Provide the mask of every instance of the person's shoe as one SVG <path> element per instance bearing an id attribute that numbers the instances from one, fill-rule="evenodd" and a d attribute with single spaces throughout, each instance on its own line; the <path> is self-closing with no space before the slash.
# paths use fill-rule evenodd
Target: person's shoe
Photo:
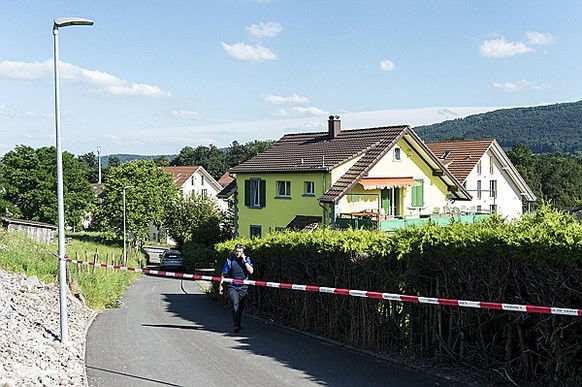
<path id="1" fill-rule="evenodd" d="M 238 332 L 242 329 L 238 326 L 237 325 L 234 329 L 235 334 L 236 333 L 240 333 Z"/>

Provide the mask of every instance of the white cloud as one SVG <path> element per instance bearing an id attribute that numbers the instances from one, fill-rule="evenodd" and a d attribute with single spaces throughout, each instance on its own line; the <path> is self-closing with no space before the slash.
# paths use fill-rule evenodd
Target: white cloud
<path id="1" fill-rule="evenodd" d="M 492 40 L 488 40 L 484 41 L 479 50 L 481 56 L 485 57 L 496 58 L 506 57 L 528 53 L 535 50 L 521 42 L 507 42 L 504 37 L 500 37 L 500 38 Z"/>
<path id="2" fill-rule="evenodd" d="M 294 107 L 286 109 L 279 109 L 272 113 L 274 116 L 281 117 L 304 116 L 326 116 L 330 113 L 320 108 L 312 107 Z"/>
<path id="3" fill-rule="evenodd" d="M 493 85 L 494 88 L 499 89 L 506 92 L 517 92 L 529 90 L 539 91 L 550 90 L 554 88 L 548 84 L 539 84 L 535 83 L 525 80 L 521 80 L 517 82 L 510 82 L 500 83 L 494 82 Z"/>
<path id="4" fill-rule="evenodd" d="M 275 37 L 283 31 L 283 28 L 281 24 L 274 22 L 266 22 L 268 23 L 253 24 L 250 26 L 245 27 L 245 28 L 251 36 L 255 38 L 270 37 Z"/>
<path id="5" fill-rule="evenodd" d="M 395 69 L 396 67 L 396 65 L 392 62 L 389 60 L 382 60 L 380 63 L 380 69 L 383 71 L 391 71 Z"/>
<path id="6" fill-rule="evenodd" d="M 265 102 L 273 104 L 304 104 L 309 103 L 309 99 L 307 97 L 299 96 L 298 94 L 294 94 L 288 97 L 273 95 L 267 95 L 263 97 Z"/>
<path id="7" fill-rule="evenodd" d="M 249 45 L 242 43 L 237 43 L 233 45 L 229 45 L 223 42 L 222 44 L 223 48 L 227 55 L 237 60 L 244 61 L 256 61 L 258 62 L 268 60 L 277 60 L 277 55 L 267 48 L 260 45 Z"/>
<path id="8" fill-rule="evenodd" d="M 202 116 L 198 113 L 182 109 L 177 109 L 179 110 L 171 110 L 170 114 L 175 117 L 191 119 L 198 119 Z"/>
<path id="9" fill-rule="evenodd" d="M 171 93 L 166 91 L 162 91 L 158 86 L 138 83 L 127 81 L 110 74 L 101 71 L 89 70 L 64 62 L 60 62 L 59 70 L 59 74 L 61 81 L 75 82 L 86 86 L 94 92 L 126 96 L 141 96 L 157 98 L 171 97 Z M 0 77 L 29 80 L 48 79 L 53 79 L 53 60 L 48 60 L 44 62 L 30 62 L 0 61 Z"/>
<path id="10" fill-rule="evenodd" d="M 528 31 L 525 35 L 528 40 L 529 44 L 534 45 L 549 45 L 554 43 L 554 38 L 551 33 L 545 33 Z"/>

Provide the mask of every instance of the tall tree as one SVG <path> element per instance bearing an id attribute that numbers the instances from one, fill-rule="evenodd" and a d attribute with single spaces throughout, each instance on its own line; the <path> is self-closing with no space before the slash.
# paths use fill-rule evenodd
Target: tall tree
<path id="1" fill-rule="evenodd" d="M 13 150 L 5 154 L 0 163 L 0 174 L 5 182 L 5 193 L 4 198 L 18 208 L 23 218 L 56 224 L 58 221 L 56 187 L 56 147 L 44 147 L 36 149 L 23 145 L 19 145 Z M 89 183 L 78 162 L 70 152 L 62 152 L 65 223 L 69 226 L 74 227 L 78 226 L 87 215 L 94 210 L 96 198 Z"/>
<path id="2" fill-rule="evenodd" d="M 90 152 L 83 155 L 78 156 L 77 159 L 80 165 L 84 172 L 87 179 L 90 183 L 97 183 L 99 176 L 98 177 L 99 171 L 98 159 L 94 152 Z"/>
<path id="3" fill-rule="evenodd" d="M 100 214 L 100 218 L 103 230 L 122 237 L 123 225 L 123 195 L 124 187 L 132 187 L 125 189 L 126 195 L 126 230 L 135 235 L 137 239 L 142 240 L 146 238 L 151 224 L 161 225 L 165 215 L 165 210 L 168 203 L 176 197 L 178 190 L 174 183 L 172 175 L 159 168 L 152 160 L 135 160 L 130 162 L 123 163 L 109 171 L 108 179 L 103 186 L 104 197 Z"/>

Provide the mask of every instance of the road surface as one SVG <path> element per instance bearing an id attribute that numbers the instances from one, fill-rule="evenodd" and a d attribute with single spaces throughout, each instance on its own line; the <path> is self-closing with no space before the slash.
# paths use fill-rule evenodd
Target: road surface
<path id="1" fill-rule="evenodd" d="M 89 386 L 343 386 L 461 386 L 441 378 L 427 376 L 401 366 L 384 363 L 372 357 L 243 316 L 244 330 L 237 334 L 233 334 L 230 310 L 221 306 L 202 292 L 198 282 L 164 277 L 143 276 L 125 294 L 120 308 L 106 311 L 98 316 L 88 331 L 86 353 L 86 366 Z"/>

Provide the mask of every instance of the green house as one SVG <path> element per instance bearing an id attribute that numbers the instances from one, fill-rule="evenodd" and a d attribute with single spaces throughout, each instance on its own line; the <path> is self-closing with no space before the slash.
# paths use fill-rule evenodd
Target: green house
<path id="1" fill-rule="evenodd" d="M 448 199 L 461 200 L 470 200 L 471 196 L 456 179 L 439 161 L 409 126 L 393 126 L 348 130 L 342 130 L 339 116 L 330 116 L 326 132 L 287 134 L 266 151 L 232 168 L 229 173 L 236 178 L 230 186 L 225 188 L 219 196 L 234 196 L 236 232 L 238 236 L 259 237 L 270 232 L 287 228 L 300 229 L 316 227 L 320 225 L 367 227 L 384 220 L 419 218 L 433 213 L 435 208 L 442 208 Z"/>

